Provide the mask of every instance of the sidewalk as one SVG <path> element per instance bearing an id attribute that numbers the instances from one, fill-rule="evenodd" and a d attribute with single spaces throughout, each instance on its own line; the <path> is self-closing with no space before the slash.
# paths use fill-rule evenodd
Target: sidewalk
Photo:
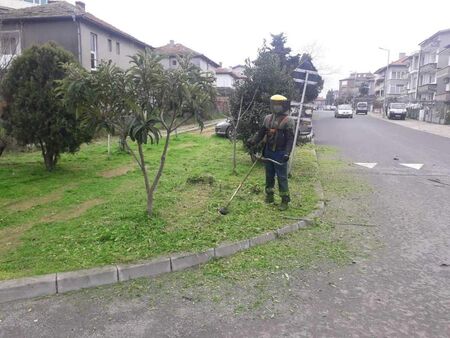
<path id="1" fill-rule="evenodd" d="M 450 125 L 442 125 L 425 122 L 411 119 L 403 120 L 390 120 L 386 118 L 382 118 L 380 113 L 374 113 L 372 112 L 368 114 L 372 117 L 384 120 L 384 121 L 396 124 L 413 129 L 437 135 L 444 137 L 450 138 Z"/>
<path id="2" fill-rule="evenodd" d="M 174 134 L 180 134 L 189 132 L 194 131 L 200 130 L 200 127 L 196 124 L 192 124 L 190 125 L 186 125 L 182 126 L 175 131 L 174 130 Z M 218 123 L 226 120 L 226 118 L 222 118 L 222 119 L 211 120 L 207 121 L 204 122 L 204 129 L 214 126 Z M 165 132 L 163 131 L 161 132 L 162 136 L 165 136 Z"/>

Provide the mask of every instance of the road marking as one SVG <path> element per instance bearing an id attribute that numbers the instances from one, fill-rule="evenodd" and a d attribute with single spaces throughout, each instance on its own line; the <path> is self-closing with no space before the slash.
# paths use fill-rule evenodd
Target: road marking
<path id="1" fill-rule="evenodd" d="M 425 164 L 421 164 L 415 163 L 417 164 L 405 163 L 399 163 L 400 165 L 411 168 L 418 170 L 420 170 L 423 166 Z"/>
<path id="2" fill-rule="evenodd" d="M 372 169 L 378 164 L 376 163 L 353 163 L 359 166 L 362 166 L 367 168 Z"/>

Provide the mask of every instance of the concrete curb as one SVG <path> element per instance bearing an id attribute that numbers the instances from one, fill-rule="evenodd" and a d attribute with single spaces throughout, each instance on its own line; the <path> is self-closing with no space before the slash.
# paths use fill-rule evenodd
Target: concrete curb
<path id="1" fill-rule="evenodd" d="M 36 277 L 25 278 L 13 280 L 8 280 L 0 283 L 0 303 L 8 302 L 10 301 L 31 298 L 56 294 L 57 292 L 57 273 L 53 274 Z"/>
<path id="2" fill-rule="evenodd" d="M 213 259 L 227 257 L 239 252 L 277 239 L 313 224 L 315 219 L 323 216 L 325 208 L 323 188 L 319 180 L 316 189 L 319 199 L 315 211 L 295 224 L 288 225 L 274 231 L 268 232 L 249 239 L 227 244 L 223 244 L 215 248 L 198 253 L 179 254 L 169 258 L 163 258 L 132 264 L 123 264 L 70 272 L 58 273 L 35 277 L 4 281 L 0 282 L 0 303 L 4 303 L 18 300 L 51 295 L 88 288 L 117 283 L 144 277 L 152 277 L 171 272 L 179 271 L 189 268 L 196 267 Z M 317 154 L 314 148 L 313 152 L 318 162 Z"/>
<path id="3" fill-rule="evenodd" d="M 75 271 L 73 272 L 57 273 L 56 284 L 57 282 L 57 293 L 62 293 L 81 289 L 116 283 L 118 281 L 117 266 L 108 266 L 106 267 L 97 268 L 86 270 Z"/>
<path id="4" fill-rule="evenodd" d="M 214 254 L 216 258 L 228 257 L 240 251 L 245 250 L 250 248 L 250 241 L 251 240 L 247 239 L 245 240 L 230 244 L 224 244 L 214 249 Z"/>

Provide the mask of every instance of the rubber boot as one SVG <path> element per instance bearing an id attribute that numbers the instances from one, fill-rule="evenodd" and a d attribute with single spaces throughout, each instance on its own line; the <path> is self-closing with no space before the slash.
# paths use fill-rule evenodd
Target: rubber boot
<path id="1" fill-rule="evenodd" d="M 265 199 L 265 203 L 269 204 L 273 204 L 274 202 L 274 194 L 272 193 L 267 193 Z"/>
<path id="2" fill-rule="evenodd" d="M 280 211 L 286 211 L 288 208 L 288 204 L 290 200 L 289 197 L 285 196 L 283 196 L 279 208 Z"/>

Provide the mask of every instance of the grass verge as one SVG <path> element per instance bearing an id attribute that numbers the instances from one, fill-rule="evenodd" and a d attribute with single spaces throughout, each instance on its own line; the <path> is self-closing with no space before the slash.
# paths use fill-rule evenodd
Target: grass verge
<path id="1" fill-rule="evenodd" d="M 205 135 L 191 134 L 180 135 L 172 141 L 164 174 L 157 192 L 154 217 L 147 219 L 145 212 L 145 198 L 143 178 L 128 154 L 114 152 L 111 156 L 107 156 L 105 140 L 86 145 L 76 155 L 63 155 L 57 169 L 52 173 L 45 172 L 39 153 L 13 154 L 0 158 L 0 207 L 2 211 L 0 218 L 0 280 L 55 272 L 60 272 L 116 263 L 124 263 L 173 253 L 198 251 L 215 246 L 223 242 L 243 239 L 280 227 L 290 221 L 280 218 L 275 206 L 267 206 L 263 203 L 264 167 L 257 166 L 248 181 L 231 206 L 231 213 L 225 217 L 218 215 L 217 208 L 224 204 L 252 164 L 242 148 L 238 154 L 238 175 L 231 174 L 231 144 L 228 140 L 205 133 Z M 310 144 L 299 150 L 290 184 L 293 202 L 286 216 L 295 217 L 305 216 L 314 209 L 317 199 L 314 188 L 317 177 L 317 165 Z M 147 147 L 146 156 L 151 173 L 155 172 L 156 166 L 163 144 Z"/>

